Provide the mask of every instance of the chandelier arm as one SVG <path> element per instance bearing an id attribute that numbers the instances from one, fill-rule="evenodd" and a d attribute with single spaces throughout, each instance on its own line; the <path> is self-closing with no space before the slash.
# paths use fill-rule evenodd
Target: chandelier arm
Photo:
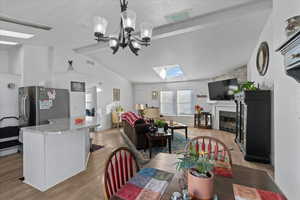
<path id="1" fill-rule="evenodd" d="M 138 50 L 133 46 L 131 37 L 133 36 L 130 34 L 128 36 L 128 45 L 131 51 L 137 56 L 138 56 Z"/>
<path id="2" fill-rule="evenodd" d="M 129 1 L 124 0 L 120 0 L 121 10 L 121 12 L 123 12 L 127 10 L 128 2 Z"/>
<path id="3" fill-rule="evenodd" d="M 132 52 L 137 56 L 138 56 L 137 50 L 134 48 L 131 41 L 129 41 L 128 44 L 129 47 Z"/>
<path id="4" fill-rule="evenodd" d="M 122 20 L 121 21 L 120 26 L 119 41 L 121 47 L 124 48 L 127 46 L 126 43 L 125 32 L 123 27 Z"/>
<path id="5" fill-rule="evenodd" d="M 110 37 L 106 36 L 96 36 L 95 40 L 98 42 L 108 42 L 110 39 Z"/>
<path id="6" fill-rule="evenodd" d="M 150 46 L 151 42 L 150 44 L 150 40 L 149 42 L 143 40 L 136 36 L 132 35 L 131 37 L 137 41 L 140 45 L 146 46 Z"/>
<path id="7" fill-rule="evenodd" d="M 118 41 L 116 48 L 113 50 L 113 54 L 114 54 L 118 51 L 121 44 L 120 43 L 122 37 L 121 32 L 120 30 L 119 34 Z"/>

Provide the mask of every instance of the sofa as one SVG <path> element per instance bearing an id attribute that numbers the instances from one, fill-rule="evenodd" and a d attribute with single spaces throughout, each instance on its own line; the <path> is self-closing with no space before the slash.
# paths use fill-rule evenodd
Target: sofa
<path id="1" fill-rule="evenodd" d="M 126 120 L 122 120 L 123 122 L 123 128 L 124 132 L 131 141 L 136 147 L 138 150 L 143 149 L 145 148 L 147 140 L 146 136 L 145 135 L 147 131 L 148 133 L 149 128 L 149 124 L 146 124 L 144 120 L 142 119 L 140 119 L 135 122 L 135 126 L 134 127 L 129 124 Z"/>

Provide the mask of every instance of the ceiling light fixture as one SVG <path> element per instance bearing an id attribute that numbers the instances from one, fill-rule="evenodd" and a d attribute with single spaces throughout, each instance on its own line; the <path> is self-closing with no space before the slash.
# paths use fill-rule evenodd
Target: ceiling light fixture
<path id="1" fill-rule="evenodd" d="M 35 35 L 31 34 L 24 33 L 18 32 L 10 31 L 2 29 L 0 29 L 0 35 L 3 36 L 12 37 L 16 38 L 29 39 L 33 37 Z"/>
<path id="2" fill-rule="evenodd" d="M 17 45 L 18 43 L 17 42 L 5 41 L 0 41 L 0 44 L 9 45 Z"/>
<path id="3" fill-rule="evenodd" d="M 120 0 L 121 10 L 121 16 L 120 31 L 118 35 L 105 36 L 108 23 L 106 19 L 102 17 L 98 17 L 98 16 L 94 18 L 94 35 L 98 42 L 108 42 L 110 47 L 113 51 L 113 54 L 115 54 L 121 46 L 123 49 L 128 46 L 132 52 L 136 55 L 138 55 L 138 52 L 141 48 L 141 46 L 149 46 L 151 41 L 152 33 L 153 26 L 149 23 L 145 23 L 145 22 L 140 25 L 140 37 L 136 36 L 137 34 L 135 31 L 136 17 L 136 13 L 130 10 L 127 10 L 128 2 L 127 0 Z"/>

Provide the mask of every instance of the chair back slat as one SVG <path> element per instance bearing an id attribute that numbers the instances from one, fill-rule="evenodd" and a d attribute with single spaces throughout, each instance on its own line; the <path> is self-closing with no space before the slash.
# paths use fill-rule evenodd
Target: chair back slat
<path id="1" fill-rule="evenodd" d="M 124 177 L 125 179 L 124 172 L 123 162 L 122 153 L 124 151 L 120 151 L 119 154 L 119 159 L 120 173 L 120 177 L 121 181 L 120 179 L 121 185 L 122 187 L 125 183 Z"/>
<path id="2" fill-rule="evenodd" d="M 130 177 L 134 176 L 133 175 L 133 158 L 131 154 L 130 153 L 129 159 L 129 163 L 130 173 Z"/>
<path id="3" fill-rule="evenodd" d="M 108 191 L 109 196 L 112 196 L 110 195 L 114 193 L 112 185 L 111 177 L 109 173 L 106 175 L 108 175 L 107 178 L 107 180 L 109 192 Z"/>
<path id="4" fill-rule="evenodd" d="M 199 143 L 201 143 L 201 151 L 207 153 L 210 159 L 213 159 L 217 161 L 219 160 L 222 161 L 229 162 L 230 165 L 232 165 L 232 161 L 231 154 L 229 150 L 225 144 L 221 141 L 219 139 L 207 136 L 198 136 L 189 141 L 185 148 L 185 151 L 187 151 L 192 148 L 195 147 L 196 151 L 199 152 Z"/>
<path id="5" fill-rule="evenodd" d="M 219 153 L 219 148 L 218 143 L 215 144 L 214 155 L 214 160 L 216 160 L 217 162 Z"/>
<path id="6" fill-rule="evenodd" d="M 114 159 L 115 163 L 116 176 L 117 184 L 117 188 L 118 190 L 121 186 L 120 179 L 120 172 L 118 171 L 120 171 L 118 159 L 117 154 L 115 154 L 115 161 Z"/>
<path id="7" fill-rule="evenodd" d="M 199 142 L 197 140 L 196 145 L 196 152 L 199 153 Z"/>
<path id="8" fill-rule="evenodd" d="M 226 156 L 226 152 L 223 148 L 221 159 L 221 161 L 225 161 Z"/>
<path id="9" fill-rule="evenodd" d="M 136 172 L 139 171 L 139 167 L 136 158 L 132 152 L 131 151 L 131 150 L 126 147 L 121 147 L 112 152 L 112 153 L 107 160 L 103 178 L 104 184 L 104 191 L 106 199 L 110 199 L 121 187 L 125 185 L 130 178 L 133 177 Z"/>
<path id="10" fill-rule="evenodd" d="M 124 163 L 125 167 L 125 181 L 126 183 L 129 179 L 128 172 L 128 165 L 129 165 L 127 157 L 127 153 L 128 152 L 124 151 L 124 159 L 125 165 Z"/>
<path id="11" fill-rule="evenodd" d="M 115 173 L 115 168 L 113 162 L 110 162 L 110 170 L 113 183 L 113 187 L 114 191 L 112 192 L 116 192 L 117 190 L 117 183 Z"/>
<path id="12" fill-rule="evenodd" d="M 210 159 L 211 157 L 212 148 L 211 139 L 209 139 L 208 150 L 208 155 Z"/>
<path id="13" fill-rule="evenodd" d="M 203 137 L 202 146 L 202 152 L 205 152 L 206 146 L 204 138 Z"/>

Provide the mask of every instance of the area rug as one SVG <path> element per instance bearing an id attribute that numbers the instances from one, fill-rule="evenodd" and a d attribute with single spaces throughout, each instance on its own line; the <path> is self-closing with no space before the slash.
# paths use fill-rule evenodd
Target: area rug
<path id="1" fill-rule="evenodd" d="M 104 148 L 104 146 L 95 144 L 92 144 L 90 151 L 90 152 L 94 152 L 103 148 Z"/>
<path id="2" fill-rule="evenodd" d="M 143 150 L 137 150 L 135 147 L 135 146 L 124 132 L 122 129 L 120 131 L 123 138 L 126 144 L 133 152 L 137 158 L 138 163 L 142 166 L 146 164 L 150 161 L 149 152 L 147 149 L 146 152 Z M 174 137 L 172 141 L 171 150 L 172 150 L 172 154 L 179 153 L 184 151 L 184 148 L 187 142 L 184 135 L 176 132 L 174 132 Z M 153 147 L 152 150 L 152 159 L 159 153 L 169 153 L 168 146 L 168 145 L 165 147 Z"/>
<path id="3" fill-rule="evenodd" d="M 171 148 L 172 154 L 180 153 L 184 152 L 185 145 L 186 145 L 188 141 L 186 139 L 184 135 L 176 132 L 174 132 L 173 139 L 171 143 Z M 159 153 L 169 153 L 168 144 L 164 147 L 152 147 L 152 158 Z M 143 150 L 139 150 L 144 159 L 149 159 L 149 152 L 147 148 L 146 152 Z"/>

